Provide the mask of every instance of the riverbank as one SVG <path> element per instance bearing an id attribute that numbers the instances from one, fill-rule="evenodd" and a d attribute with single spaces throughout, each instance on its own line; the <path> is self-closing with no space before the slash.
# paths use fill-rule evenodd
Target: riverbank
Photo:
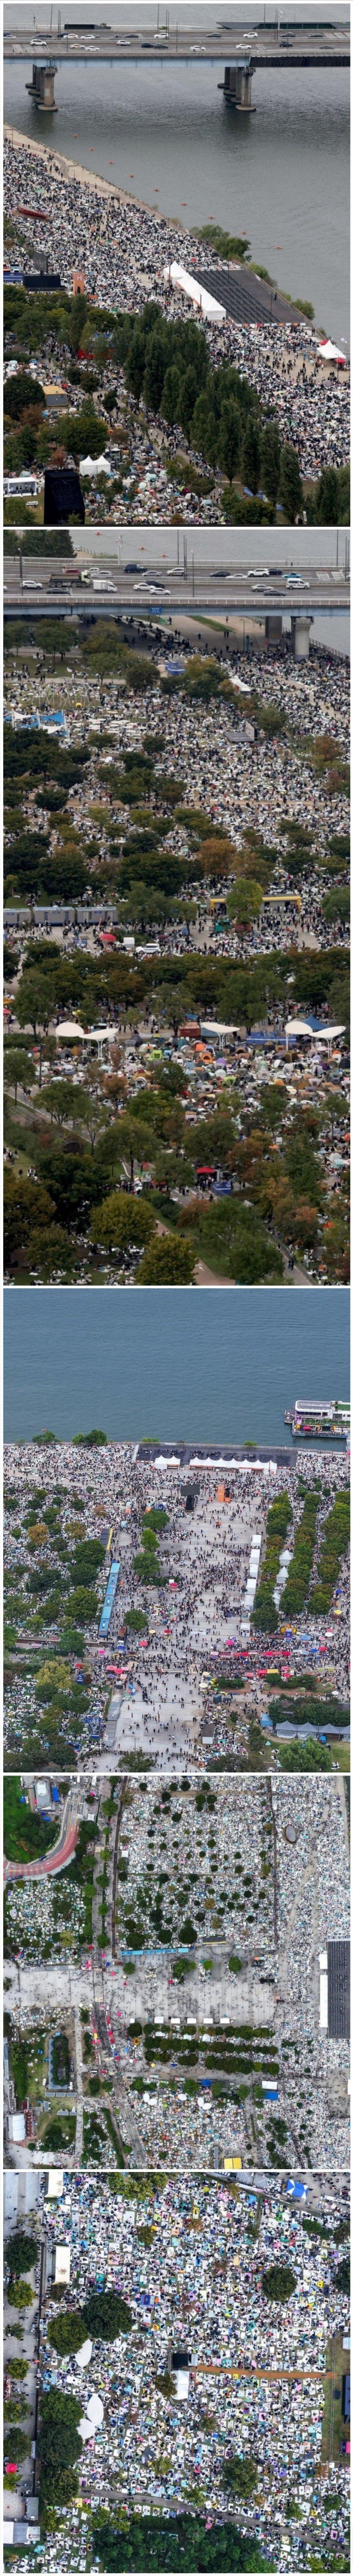
<path id="1" fill-rule="evenodd" d="M 130 206 L 143 214 L 151 215 L 159 227 L 171 226 L 187 239 L 187 229 L 176 215 L 165 217 L 153 203 L 136 195 L 72 159 L 51 149 L 34 137 L 30 137 L 4 121 L 3 131 L 4 139 L 14 147 L 27 150 L 34 158 L 40 158 L 50 171 L 51 175 L 62 174 L 84 186 L 88 186 L 94 196 L 115 201 L 118 206 Z M 4 227 L 6 233 L 6 217 Z"/>

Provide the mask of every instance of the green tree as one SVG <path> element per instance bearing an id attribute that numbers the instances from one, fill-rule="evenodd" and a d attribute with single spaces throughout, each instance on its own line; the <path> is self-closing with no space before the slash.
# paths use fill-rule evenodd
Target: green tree
<path id="1" fill-rule="evenodd" d="M 106 2291 L 92 2291 L 84 2303 L 82 2312 L 89 2334 L 102 2340 L 115 2341 L 118 2335 L 130 2332 L 133 2325 L 133 2314 L 128 2302 L 118 2293 L 110 2289 Z"/>
<path id="2" fill-rule="evenodd" d="M 241 429 L 241 415 L 238 407 L 230 397 L 226 397 L 222 405 L 219 428 L 218 447 L 219 461 L 223 472 L 232 485 L 233 476 L 239 462 Z"/>
<path id="3" fill-rule="evenodd" d="M 195 1260 L 195 1249 L 187 1237 L 179 1238 L 174 1234 L 159 1236 L 155 1236 L 144 1254 L 137 1273 L 137 1280 L 140 1285 L 158 1285 L 179 1286 L 188 1285 L 192 1282 Z"/>
<path id="4" fill-rule="evenodd" d="M 8 2302 L 10 2306 L 15 2306 L 20 2310 L 31 2306 L 33 2302 L 33 2290 L 29 2281 L 13 2277 L 8 2288 Z"/>
<path id="5" fill-rule="evenodd" d="M 163 417 L 171 427 L 180 419 L 179 401 L 180 397 L 180 378 L 178 364 L 168 365 L 165 374 L 161 399 L 161 408 Z"/>
<path id="6" fill-rule="evenodd" d="M 336 2287 L 341 2290 L 348 2298 L 350 2294 L 350 2258 L 348 2254 L 342 2258 L 337 2267 L 336 2280 Z"/>
<path id="7" fill-rule="evenodd" d="M 143 384 L 143 394 L 145 403 L 153 411 L 159 411 L 163 388 L 167 356 L 167 344 L 164 330 L 159 321 L 148 335 Z"/>
<path id="8" fill-rule="evenodd" d="M 281 447 L 278 425 L 275 415 L 270 414 L 265 422 L 261 438 L 261 480 L 270 501 L 276 504 L 278 493 L 280 477 Z"/>
<path id="9" fill-rule="evenodd" d="M 263 2294 L 269 2301 L 286 2303 L 294 2292 L 296 2285 L 296 2276 L 291 2267 L 285 2264 L 275 2263 L 267 2268 L 262 2275 L 262 2288 Z"/>
<path id="10" fill-rule="evenodd" d="M 6 2259 L 11 2275 L 17 2277 L 30 2268 L 38 2259 L 38 2241 L 35 2234 L 28 2234 L 22 2229 L 15 2229 L 6 2243 Z"/>
<path id="11" fill-rule="evenodd" d="M 11 1271 L 18 1252 L 27 1247 L 28 1240 L 35 1226 L 44 1227 L 51 1219 L 53 1213 L 51 1200 L 47 1191 L 41 1184 L 29 1178 L 17 1179 L 11 1171 L 6 1170 L 4 1177 L 3 1205 L 4 1209 L 4 1258 L 5 1268 Z"/>
<path id="12" fill-rule="evenodd" d="M 57 2503 L 58 2495 L 64 2496 L 67 2472 L 73 2471 L 81 2455 L 81 2441 L 77 2430 L 82 2409 L 82 2400 L 67 2395 L 56 2388 L 52 2387 L 41 2394 L 37 2440 L 37 2446 L 40 2463 L 40 2491 L 46 2501 Z M 69 2493 L 73 2493 L 77 2484 L 77 2473 L 74 2478 L 74 2484 L 69 2487 Z"/>
<path id="13" fill-rule="evenodd" d="M 18 2429 L 18 2424 L 6 2425 L 4 2437 L 4 2461 L 12 2457 L 19 2463 L 29 2455 L 31 2438 L 30 2431 L 26 2434 Z"/>
<path id="14" fill-rule="evenodd" d="M 79 2309 L 73 2310 L 61 2310 L 58 2317 L 50 2320 L 48 2327 L 48 2338 L 50 2343 L 61 2357 L 77 2352 L 86 2339 L 86 2331 L 83 2311 Z"/>
<path id="15" fill-rule="evenodd" d="M 34 1084 L 34 1065 L 29 1053 L 24 1047 L 7 1046 L 4 1051 L 4 1073 L 5 1091 L 8 1081 L 14 1092 L 16 1107 L 18 1084 L 26 1094 Z"/>
<path id="16" fill-rule="evenodd" d="M 250 2502 L 255 2492 L 258 2482 L 258 2473 L 257 2464 L 251 2456 L 234 2454 L 225 2460 L 223 2472 L 224 2482 L 229 2492 L 236 2494 L 244 2501 Z"/>
<path id="17" fill-rule="evenodd" d="M 116 1252 L 122 1255 L 126 1252 L 135 1250 L 148 1243 L 155 1229 L 155 1220 L 152 1212 L 145 1199 L 130 1192 L 119 1190 L 108 1195 L 93 1217 L 91 1230 L 92 1240 L 106 1252 Z"/>
<path id="18" fill-rule="evenodd" d="M 250 415 L 246 421 L 242 439 L 241 458 L 241 467 L 244 485 L 249 488 L 252 493 L 256 494 L 259 484 L 261 468 L 261 437 L 260 424 L 256 416 Z"/>
<path id="19" fill-rule="evenodd" d="M 282 1770 L 292 1772 L 319 1771 L 332 1771 L 332 1760 L 329 1746 L 320 1743 L 317 1739 L 310 1736 L 304 1742 L 294 1739 L 278 1746 L 278 1756 L 280 1764 Z"/>
<path id="20" fill-rule="evenodd" d="M 46 975 L 28 973 L 24 971 L 16 998 L 16 1014 L 21 1028 L 32 1027 L 34 1040 L 38 1043 L 39 1057 L 39 1075 L 41 1084 L 41 1074 L 44 1037 L 55 1009 L 56 995 L 54 985 Z"/>
<path id="21" fill-rule="evenodd" d="M 289 523 L 293 524 L 303 505 L 303 489 L 297 455 L 293 446 L 288 442 L 283 445 L 281 453 L 280 481 L 279 486 L 280 498 Z"/>
<path id="22" fill-rule="evenodd" d="M 66 325 L 68 344 L 74 355 L 81 346 L 88 315 L 88 305 L 86 295 L 82 292 L 78 292 L 71 300 L 69 316 Z M 91 332 L 91 320 L 89 326 Z"/>
<path id="23" fill-rule="evenodd" d="M 47 1226 L 35 1227 L 28 1237 L 25 1253 L 25 1269 L 38 1276 L 41 1281 L 51 1280 L 59 1276 L 71 1281 L 75 1277 L 82 1266 L 81 1255 L 78 1247 L 68 1236 L 64 1229 L 54 1223 Z"/>
<path id="24" fill-rule="evenodd" d="M 122 2576 L 122 2571 L 129 2570 L 149 2576 L 149 2571 L 182 2571 L 182 2576 L 190 2576 L 190 2571 L 198 2571 L 198 2576 L 206 2576 L 206 2571 L 217 2570 L 220 2576 L 233 2576 L 233 2571 L 241 2571 L 241 2576 L 255 2576 L 265 2563 L 253 2533 L 248 2537 L 227 2517 L 223 2526 L 218 2522 L 209 2526 L 196 2510 L 161 2519 L 132 2517 L 112 2520 L 110 2512 L 105 2520 L 101 2510 L 93 2518 L 93 2531 L 100 2567 L 115 2576 Z"/>

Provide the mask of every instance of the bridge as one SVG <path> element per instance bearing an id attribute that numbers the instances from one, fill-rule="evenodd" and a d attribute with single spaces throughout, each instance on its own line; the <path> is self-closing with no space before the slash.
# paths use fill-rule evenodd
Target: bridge
<path id="1" fill-rule="evenodd" d="M 18 558 L 11 568 L 5 558 L 4 615 L 20 614 L 26 622 L 46 617 L 73 619 L 131 617 L 135 628 L 148 621 L 161 625 L 161 644 L 171 640 L 179 620 L 190 638 L 195 625 L 195 649 L 197 644 L 197 618 L 203 629 L 203 638 L 212 646 L 211 619 L 222 617 L 230 641 L 234 619 L 263 623 L 268 641 L 280 640 L 284 618 L 290 618 L 295 659 L 308 658 L 311 623 L 315 615 L 330 615 L 350 609 L 349 546 L 346 540 L 344 569 L 333 567 L 321 569 L 305 562 L 302 573 L 289 564 L 275 567 L 200 567 L 184 548 L 184 571 L 177 566 L 164 572 L 155 563 L 150 573 L 136 564 L 132 573 L 106 555 L 99 572 L 96 558 L 86 567 L 84 580 L 64 576 L 59 562 L 46 558 L 37 574 L 36 559 L 32 558 L 30 579 L 26 559 Z"/>
<path id="2" fill-rule="evenodd" d="M 349 27 L 344 23 L 318 24 L 317 31 L 296 28 L 291 20 L 282 25 L 277 18 L 274 26 L 251 32 L 240 24 L 233 32 L 227 21 L 212 33 L 202 25 L 197 32 L 179 24 L 170 28 L 168 10 L 164 26 L 145 34 L 142 29 L 121 35 L 108 24 L 61 25 L 61 13 L 58 9 L 58 31 L 54 30 L 52 9 L 48 28 L 5 31 L 3 42 L 5 61 L 32 61 L 32 81 L 26 84 L 36 109 L 49 115 L 57 112 L 54 94 L 54 80 L 58 67 L 53 56 L 53 43 L 60 62 L 107 62 L 112 69 L 114 63 L 147 61 L 197 63 L 204 61 L 216 64 L 228 55 L 223 81 L 218 84 L 227 105 L 239 114 L 253 113 L 252 82 L 256 70 L 347 68 L 350 62 Z M 47 58 L 38 63 L 38 53 L 46 54 Z"/>
<path id="3" fill-rule="evenodd" d="M 31 30 L 28 26 L 3 31 L 4 61 L 37 59 L 38 53 L 52 55 L 54 47 L 61 61 L 108 62 L 153 59 L 162 61 L 225 61 L 234 64 L 241 60 L 251 63 L 251 70 L 305 67 L 332 68 L 348 67 L 350 62 L 350 37 L 348 21 L 318 22 L 317 33 L 289 22 L 250 30 L 245 20 L 233 25 L 226 19 L 210 33 L 208 26 L 189 27 L 177 23 L 170 28 L 168 10 L 163 26 L 144 32 L 143 27 L 120 33 L 106 22 L 99 26 L 97 21 L 85 26 L 61 24 L 62 12 L 58 10 L 58 26 L 54 25 L 53 8 L 47 23 Z"/>

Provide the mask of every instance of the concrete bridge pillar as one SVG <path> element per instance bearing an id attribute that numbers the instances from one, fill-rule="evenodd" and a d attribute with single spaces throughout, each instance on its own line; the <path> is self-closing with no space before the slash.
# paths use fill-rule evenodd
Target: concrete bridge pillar
<path id="1" fill-rule="evenodd" d="M 310 629 L 313 622 L 313 617 L 306 613 L 304 614 L 299 611 L 291 615 L 291 633 L 294 656 L 295 660 L 309 658 L 310 634 Z"/>
<path id="2" fill-rule="evenodd" d="M 274 643 L 282 638 L 282 634 L 283 622 L 281 614 L 274 612 L 266 615 L 265 622 L 265 636 L 267 641 Z"/>
<path id="3" fill-rule="evenodd" d="M 251 113 L 255 112 L 252 106 L 252 65 L 250 57 L 244 58 L 235 64 L 225 67 L 223 93 L 228 103 L 239 111 L 245 113 Z"/>
<path id="4" fill-rule="evenodd" d="M 43 112 L 56 114 L 57 110 L 54 97 L 54 80 L 57 68 L 56 63 L 49 62 L 45 64 L 33 64 L 32 81 L 25 84 L 26 88 L 35 105 Z"/>

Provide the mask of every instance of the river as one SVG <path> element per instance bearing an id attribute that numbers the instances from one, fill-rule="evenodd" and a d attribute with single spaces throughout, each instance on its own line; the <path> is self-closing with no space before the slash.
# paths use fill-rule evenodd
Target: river
<path id="1" fill-rule="evenodd" d="M 58 114 L 39 117 L 39 138 L 180 222 L 187 231 L 212 219 L 237 236 L 248 235 L 252 253 L 292 297 L 310 298 L 318 326 L 341 341 L 349 334 L 349 71 L 345 69 L 269 69 L 255 73 L 253 91 L 256 113 L 243 121 L 226 108 L 217 84 L 223 79 L 223 63 L 171 63 L 155 56 L 142 62 L 67 62 L 59 46 L 55 92 Z M 25 134 L 35 132 L 35 112 L 25 91 L 29 65 L 22 61 L 4 65 L 4 117 Z M 5 11 L 6 25 L 23 24 L 23 6 Z M 116 24 L 129 14 L 112 6 L 109 21 Z M 145 9 L 144 24 L 156 23 L 156 10 Z M 188 26 L 196 14 L 187 8 Z"/>
<path id="2" fill-rule="evenodd" d="M 98 1425 L 111 1439 L 151 1438 L 208 1442 L 286 1443 L 284 1411 L 296 1398 L 349 1397 L 349 1292 L 344 1289 L 220 1289 L 214 1293 L 201 1290 L 48 1288 L 6 1289 L 4 1300 L 4 1440 L 28 1440 L 45 1425 L 64 1440 Z"/>

